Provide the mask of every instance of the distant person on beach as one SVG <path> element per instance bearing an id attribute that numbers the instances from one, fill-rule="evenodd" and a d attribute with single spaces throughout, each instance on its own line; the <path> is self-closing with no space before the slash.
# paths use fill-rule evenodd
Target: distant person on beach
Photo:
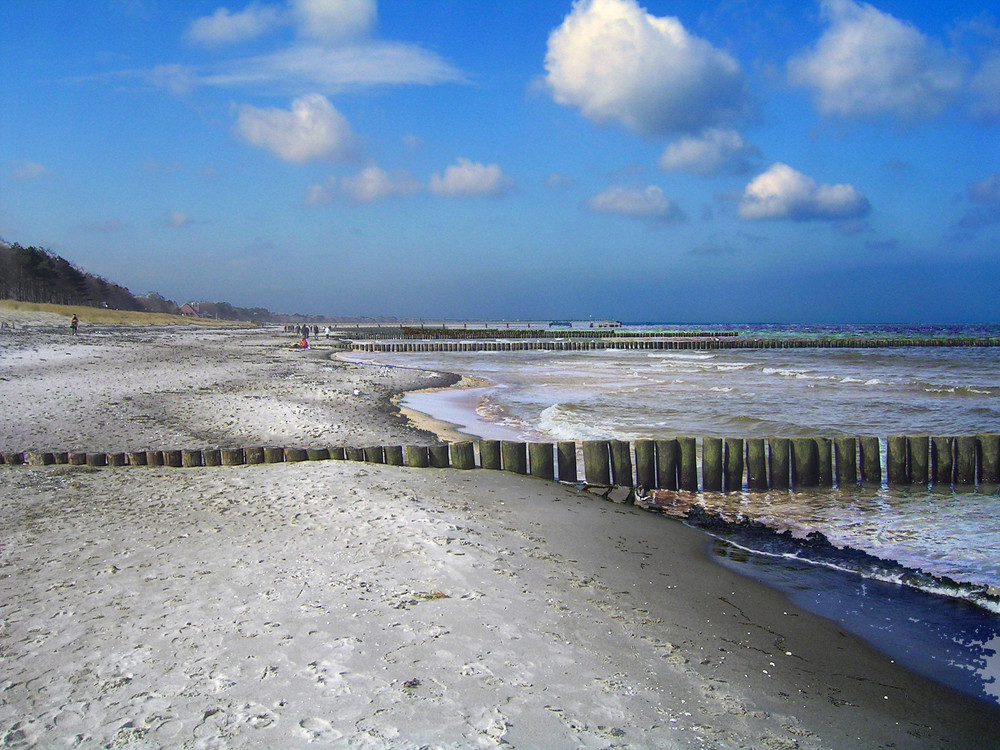
<path id="1" fill-rule="evenodd" d="M 330 326 L 326 326 L 325 329 L 325 338 L 328 339 L 330 338 L 331 330 Z"/>
<path id="2" fill-rule="evenodd" d="M 76 314 L 73 314 L 71 321 L 71 329 L 73 335 L 77 335 L 79 326 L 79 322 L 78 318 Z"/>
<path id="3" fill-rule="evenodd" d="M 308 349 L 309 347 L 308 339 L 306 337 L 302 337 L 298 343 L 292 345 L 292 348 L 297 349 Z"/>

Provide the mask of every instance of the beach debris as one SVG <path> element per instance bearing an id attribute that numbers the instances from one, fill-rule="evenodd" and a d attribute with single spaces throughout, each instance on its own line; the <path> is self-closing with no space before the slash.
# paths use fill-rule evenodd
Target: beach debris
<path id="1" fill-rule="evenodd" d="M 403 689 L 413 691 L 421 685 L 421 681 L 417 677 L 412 679 L 408 680 L 403 683 Z"/>

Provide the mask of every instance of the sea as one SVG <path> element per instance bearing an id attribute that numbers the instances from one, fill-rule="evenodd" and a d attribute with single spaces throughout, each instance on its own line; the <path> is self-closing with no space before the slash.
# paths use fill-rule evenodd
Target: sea
<path id="1" fill-rule="evenodd" d="M 354 354 L 351 358 L 385 365 L 459 373 L 489 379 L 489 387 L 406 395 L 402 405 L 456 425 L 470 437 L 532 441 L 662 438 L 678 436 L 751 437 L 878 436 L 899 435 L 958 436 L 1000 432 L 1000 347 L 902 347 L 871 349 L 844 348 L 651 351 L 619 350 Z M 1000 488 L 890 487 L 883 485 L 785 492 L 672 493 L 684 522 L 705 529 L 711 555 L 721 564 L 782 591 L 798 605 L 833 620 L 909 668 L 985 701 L 1000 703 Z M 648 324 L 628 327 L 646 331 L 696 332 L 755 339 L 1000 337 L 1000 325 L 906 326 L 734 326 Z"/>

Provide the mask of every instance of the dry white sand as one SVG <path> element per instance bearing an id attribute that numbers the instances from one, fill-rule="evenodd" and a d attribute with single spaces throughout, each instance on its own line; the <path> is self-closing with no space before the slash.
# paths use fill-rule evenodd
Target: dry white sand
<path id="1" fill-rule="evenodd" d="M 987 748 L 1000 742 L 998 711 L 906 673 L 828 622 L 796 609 L 781 596 L 717 566 L 705 556 L 706 537 L 671 520 L 570 488 L 500 472 L 415 469 L 331 461 L 200 469 L 0 466 L 0 737 L 4 747 L 228 747 L 803 748 Z M 393 389 L 436 384 L 436 376 L 330 362 L 323 351 L 291 352 L 286 339 L 262 332 L 122 331 L 101 340 L 0 339 L 0 453 L 25 449 L 100 450 L 242 444 L 355 445 L 428 441 L 386 407 Z"/>

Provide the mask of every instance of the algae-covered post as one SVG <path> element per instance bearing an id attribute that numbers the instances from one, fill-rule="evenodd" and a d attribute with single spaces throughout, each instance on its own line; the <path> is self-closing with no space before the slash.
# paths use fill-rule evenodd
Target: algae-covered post
<path id="1" fill-rule="evenodd" d="M 746 442 L 746 464 L 748 489 L 752 491 L 763 491 L 768 489 L 766 448 L 764 438 L 749 438 Z"/>
<path id="2" fill-rule="evenodd" d="M 831 438 L 821 437 L 814 438 L 817 449 L 817 480 L 818 486 L 828 488 L 833 486 L 832 443 Z"/>
<path id="3" fill-rule="evenodd" d="M 679 445 L 677 439 L 655 440 L 656 452 L 656 466 L 657 482 L 655 486 L 660 489 L 673 490 L 678 490 Z"/>
<path id="4" fill-rule="evenodd" d="M 467 441 L 452 443 L 450 446 L 450 453 L 451 463 L 454 468 L 466 470 L 475 468 L 475 458 L 474 443 Z"/>
<path id="5" fill-rule="evenodd" d="M 978 442 L 974 436 L 958 436 L 955 442 L 955 484 L 962 486 L 970 486 L 975 484 L 977 473 L 977 456 Z"/>
<path id="6" fill-rule="evenodd" d="M 430 468 L 449 468 L 450 462 L 449 446 L 445 444 L 430 446 L 428 450 Z"/>
<path id="7" fill-rule="evenodd" d="M 583 441 L 583 453 L 585 480 L 588 484 L 608 486 L 611 484 L 610 453 L 610 446 L 608 441 Z"/>
<path id="8" fill-rule="evenodd" d="M 429 454 L 426 446 L 406 445 L 404 449 L 405 462 L 407 466 L 417 468 L 426 468 L 429 464 Z"/>
<path id="9" fill-rule="evenodd" d="M 744 462 L 744 441 L 740 438 L 726 438 L 724 442 L 724 484 L 723 488 L 725 492 L 738 492 L 743 490 Z"/>
<path id="10" fill-rule="evenodd" d="M 934 436 L 931 439 L 931 468 L 932 480 L 935 485 L 950 485 L 954 477 L 954 437 Z"/>
<path id="11" fill-rule="evenodd" d="M 613 482 L 616 486 L 625 487 L 634 487 L 633 468 L 629 441 L 611 440 L 610 445 L 612 466 Z"/>
<path id="12" fill-rule="evenodd" d="M 859 437 L 861 478 L 862 483 L 870 485 L 881 485 L 882 481 L 880 446 L 878 437 L 872 436 L 863 436 Z"/>
<path id="13" fill-rule="evenodd" d="M 657 487 L 656 470 L 655 441 L 646 439 L 640 439 L 635 441 L 634 445 L 635 457 L 636 479 L 637 484 L 647 488 Z"/>
<path id="14" fill-rule="evenodd" d="M 703 437 L 702 442 L 702 484 L 705 492 L 717 492 L 722 490 L 723 486 L 722 478 L 723 470 L 723 439 L 715 437 Z"/>
<path id="15" fill-rule="evenodd" d="M 836 481 L 838 488 L 854 487 L 858 482 L 857 441 L 855 437 L 839 436 L 834 438 L 835 466 Z"/>
<path id="16" fill-rule="evenodd" d="M 678 471 L 680 490 L 698 492 L 697 448 L 696 437 L 677 437 L 680 461 Z"/>
<path id="17" fill-rule="evenodd" d="M 794 489 L 818 487 L 819 472 L 818 453 L 816 441 L 812 438 L 791 438 L 792 475 L 792 485 Z"/>
<path id="18" fill-rule="evenodd" d="M 551 480 L 555 479 L 554 460 L 554 446 L 550 443 L 543 443 L 533 442 L 528 444 L 528 457 L 530 472 L 531 476 Z"/>
<path id="19" fill-rule="evenodd" d="M 480 452 L 480 461 L 483 469 L 496 470 L 502 470 L 501 444 L 499 440 L 479 440 Z"/>
<path id="20" fill-rule="evenodd" d="M 578 473 L 577 460 L 577 450 L 575 442 L 571 441 L 561 441 L 557 443 L 558 467 L 558 481 L 572 483 L 577 482 Z"/>
<path id="21" fill-rule="evenodd" d="M 907 440 L 910 482 L 915 485 L 927 486 L 930 478 L 929 469 L 929 446 L 930 442 L 928 436 L 909 436 Z"/>
<path id="22" fill-rule="evenodd" d="M 909 484 L 909 476 L 907 466 L 907 441 L 905 436 L 899 435 L 890 435 L 887 439 L 886 464 L 887 484 L 894 485 Z"/>
<path id="23" fill-rule="evenodd" d="M 768 441 L 769 457 L 769 481 L 771 489 L 786 490 L 790 488 L 790 442 L 789 438 L 771 437 Z"/>
<path id="24" fill-rule="evenodd" d="M 979 446 L 980 464 L 980 482 L 987 484 L 993 484 L 1000 483 L 1000 434 L 981 434 L 977 436 Z"/>

